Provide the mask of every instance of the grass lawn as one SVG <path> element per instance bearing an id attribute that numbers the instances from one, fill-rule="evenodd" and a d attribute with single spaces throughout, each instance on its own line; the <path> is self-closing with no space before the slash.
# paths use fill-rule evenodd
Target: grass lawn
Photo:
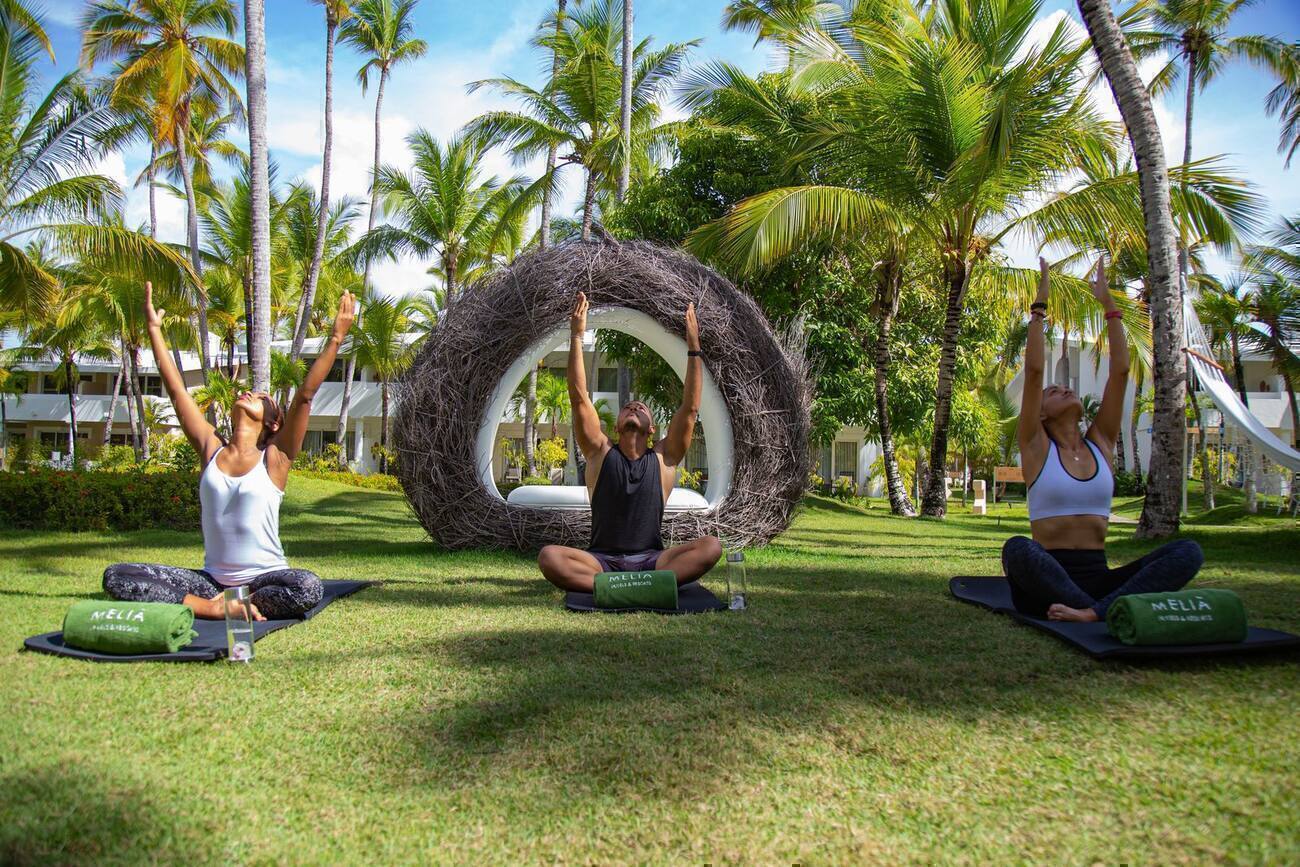
<path id="1" fill-rule="evenodd" d="M 931 523 L 812 499 L 791 530 L 769 549 L 750 553 L 752 608 L 747 613 L 685 617 L 572 615 L 522 555 L 436 552 L 396 495 L 295 478 L 283 508 L 283 537 L 291 561 L 328 577 L 384 580 L 309 622 L 259 641 L 256 664 L 90 664 L 17 651 L 25 635 L 56 628 L 71 601 L 98 593 L 103 566 L 118 559 L 200 564 L 198 533 L 68 534 L 0 532 L 0 863 L 79 862 L 757 862 L 1295 863 L 1300 860 L 1300 655 L 1135 666 L 1095 662 L 1044 635 L 947 598 L 950 574 L 997 574 L 1000 541 L 1028 528 L 1022 508 Z M 1201 581 L 1240 592 L 1255 624 L 1300 632 L 1300 531 L 1291 519 L 1252 519 L 1241 526 L 1191 526 L 1209 556 Z M 1149 550 L 1118 525 L 1113 532 L 1113 561 Z"/>

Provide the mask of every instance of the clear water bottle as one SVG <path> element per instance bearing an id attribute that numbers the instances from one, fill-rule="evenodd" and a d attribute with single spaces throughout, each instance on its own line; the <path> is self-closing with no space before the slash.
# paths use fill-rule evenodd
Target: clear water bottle
<path id="1" fill-rule="evenodd" d="M 223 596 L 228 652 L 227 659 L 232 662 L 252 663 L 254 655 L 254 635 L 250 596 L 246 585 L 224 589 Z"/>
<path id="2" fill-rule="evenodd" d="M 730 610 L 745 610 L 747 606 L 747 584 L 745 560 L 743 551 L 739 550 L 728 551 L 726 556 L 728 593 L 729 599 L 728 606 Z"/>

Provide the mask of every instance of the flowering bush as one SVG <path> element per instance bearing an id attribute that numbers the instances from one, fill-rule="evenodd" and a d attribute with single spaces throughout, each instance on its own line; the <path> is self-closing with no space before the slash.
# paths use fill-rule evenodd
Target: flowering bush
<path id="1" fill-rule="evenodd" d="M 395 475 L 377 473 L 369 474 L 362 474 L 349 471 L 302 469 L 295 468 L 293 475 L 296 478 L 311 478 L 337 482 L 365 489 L 389 491 L 402 491 L 401 486 Z"/>
<path id="2" fill-rule="evenodd" d="M 679 471 L 679 478 L 678 482 L 679 486 L 693 490 L 698 492 L 702 491 L 703 470 L 692 471 L 682 468 Z"/>
<path id="3" fill-rule="evenodd" d="M 0 528 L 75 531 L 130 530 L 152 528 L 191 530 L 200 527 L 197 474 L 170 471 L 145 473 L 137 470 L 124 472 L 72 471 L 34 469 L 28 472 L 0 474 Z"/>

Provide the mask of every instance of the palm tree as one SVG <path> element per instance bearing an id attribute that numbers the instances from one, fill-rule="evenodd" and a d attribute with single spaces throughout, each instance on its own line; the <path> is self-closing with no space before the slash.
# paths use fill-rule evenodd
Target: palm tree
<path id="1" fill-rule="evenodd" d="M 326 22 L 326 45 L 324 119 L 324 136 L 322 162 L 322 173 L 313 250 L 302 292 L 303 297 L 299 308 L 301 312 L 294 326 L 290 355 L 295 359 L 300 356 L 303 342 L 306 336 L 308 315 L 312 309 L 324 256 L 330 207 L 330 180 L 332 165 L 333 127 L 333 73 L 336 38 L 340 24 L 351 16 L 348 0 L 312 0 L 324 7 Z"/>
<path id="2" fill-rule="evenodd" d="M 613 173 L 619 165 L 621 68 L 616 58 L 622 39 L 621 0 L 602 0 L 564 18 L 552 33 L 544 30 L 535 43 L 555 52 L 561 60 L 558 72 L 542 91 L 511 78 L 487 79 L 470 84 L 471 91 L 488 86 L 523 103 L 522 112 L 492 111 L 472 121 L 466 129 L 490 142 L 506 145 L 515 159 L 522 161 L 548 153 L 552 146 L 570 151 L 533 185 L 538 189 L 555 184 L 555 174 L 567 164 L 582 165 L 585 174 L 582 238 L 590 241 L 598 190 L 617 180 Z M 665 140 L 666 130 L 656 127 L 660 112 L 657 101 L 679 71 L 688 51 L 698 42 L 670 44 L 654 52 L 645 39 L 633 50 L 632 119 L 633 148 L 629 158 L 634 167 L 648 168 L 655 148 Z"/>
<path id="3" fill-rule="evenodd" d="M 122 205 L 122 191 L 112 179 L 90 172 L 96 160 L 112 147 L 120 122 L 102 94 L 88 92 L 79 71 L 60 77 L 45 95 L 36 94 L 37 76 L 33 66 L 46 41 L 23 26 L 25 12 L 18 3 L 0 3 L 0 139 L 9 143 L 0 152 L 0 308 L 21 312 L 27 321 L 39 320 L 59 296 L 59 278 L 29 254 L 27 244 L 36 240 L 53 262 L 93 257 L 107 265 L 132 265 L 141 279 L 173 280 L 189 272 L 182 259 L 169 248 L 106 218 Z"/>
<path id="4" fill-rule="evenodd" d="M 1184 451 L 1185 360 L 1181 354 L 1182 330 L 1181 292 L 1177 282 L 1178 256 L 1163 143 L 1149 94 L 1108 0 L 1076 0 L 1104 74 L 1117 103 L 1132 144 L 1140 178 L 1148 261 L 1146 288 L 1153 325 L 1153 362 L 1154 410 L 1149 481 L 1137 535 L 1141 537 L 1161 537 L 1177 531 L 1180 513 Z"/>
<path id="5" fill-rule="evenodd" d="M 1214 279 L 1201 278 L 1201 291 L 1196 300 L 1195 307 L 1199 319 L 1208 332 L 1211 349 L 1230 366 L 1234 382 L 1243 405 L 1249 406 L 1241 349 L 1242 341 L 1247 339 L 1250 328 L 1250 305 L 1241 297 L 1242 280 L 1238 278 L 1226 284 Z M 1257 510 L 1257 502 L 1253 464 L 1253 450 L 1251 442 L 1247 439 L 1242 454 L 1245 501 L 1247 511 L 1253 513 Z M 1209 463 L 1203 453 L 1203 464 Z"/>
<path id="6" fill-rule="evenodd" d="M 537 385 L 536 408 L 539 413 L 545 413 L 550 423 L 550 438 L 555 439 L 558 435 L 558 424 L 569 422 L 571 412 L 571 404 L 566 379 L 547 370 L 538 372 Z M 569 442 L 570 438 L 566 436 L 566 448 L 570 454 L 574 454 Z"/>
<path id="7" fill-rule="evenodd" d="M 799 32 L 804 27 L 815 20 L 819 14 L 843 11 L 840 6 L 819 0 L 734 0 L 724 8 L 722 16 L 722 30 L 754 33 L 756 37 L 755 43 L 767 41 L 781 45 L 785 48 L 787 60 L 787 71 L 793 71 Z"/>
<path id="8" fill-rule="evenodd" d="M 1300 145 L 1300 71 L 1289 77 L 1284 77 L 1269 93 L 1266 99 L 1266 110 L 1269 115 L 1278 114 L 1282 127 L 1279 139 L 1278 153 L 1285 154 L 1284 168 L 1289 168 L 1291 160 Z M 1300 55 L 1300 41 L 1292 44 L 1290 50 L 1293 55 Z"/>
<path id="9" fill-rule="evenodd" d="M 190 125 L 196 102 L 211 106 L 226 105 L 238 115 L 243 109 L 234 81 L 245 71 L 244 47 L 233 39 L 238 22 L 230 0 L 96 0 L 88 5 L 83 16 L 82 62 L 86 67 L 102 61 L 119 60 L 111 93 L 114 102 L 127 106 L 138 105 L 140 93 L 148 93 L 155 112 L 154 123 L 160 141 L 175 148 L 187 202 L 187 241 L 193 272 L 202 278 L 199 238 L 199 213 L 189 155 Z M 197 311 L 200 364 L 207 371 L 208 333 L 204 291 L 200 281 Z"/>
<path id="10" fill-rule="evenodd" d="M 193 391 L 193 397 L 200 410 L 206 413 L 211 413 L 220 435 L 228 440 L 231 434 L 230 415 L 237 397 L 244 389 L 242 382 L 218 368 L 213 368 L 208 372 L 204 384 Z"/>
<path id="11" fill-rule="evenodd" d="M 461 267 L 492 260 L 499 251 L 513 246 L 507 238 L 513 235 L 516 247 L 522 239 L 527 203 L 520 200 L 529 183 L 520 176 L 503 181 L 483 175 L 483 160 L 489 145 L 481 138 L 459 134 L 443 145 L 425 130 L 418 130 L 406 139 L 415 159 L 411 174 L 389 165 L 380 169 L 374 185 L 382 211 L 392 221 L 371 230 L 357 245 L 367 262 L 381 255 L 394 257 L 408 253 L 424 259 L 437 254 L 447 302 L 453 304 L 461 288 Z"/>
<path id="12" fill-rule="evenodd" d="M 410 317 L 413 311 L 411 297 L 372 299 L 367 305 L 364 321 L 354 328 L 350 340 L 349 351 L 358 365 L 371 368 L 381 387 L 381 408 L 380 473 L 388 472 L 387 453 L 389 430 L 389 385 L 410 366 L 414 359 L 413 345 L 405 337 L 410 327 Z"/>
<path id="13" fill-rule="evenodd" d="M 215 157 L 229 166 L 246 170 L 249 158 L 247 153 L 228 137 L 231 130 L 243 123 L 236 113 L 229 111 L 218 113 L 220 107 L 207 102 L 197 102 L 192 107 L 185 151 L 190 163 L 190 169 L 196 197 L 201 198 L 214 183 L 213 163 Z M 158 151 L 137 177 L 135 185 L 154 182 L 160 174 L 173 183 L 181 185 L 182 197 L 184 180 L 179 167 L 178 150 L 172 145 Z"/>
<path id="14" fill-rule="evenodd" d="M 740 202 L 727 216 L 694 232 L 688 243 L 704 254 L 742 263 L 777 260 L 809 240 L 828 237 L 858 241 L 882 226 L 899 233 L 909 223 L 924 253 L 938 263 L 945 308 L 929 467 L 922 505 L 923 514 L 940 517 L 945 513 L 945 471 L 958 343 L 967 293 L 994 240 L 1024 222 L 1019 212 L 1026 197 L 1053 189 L 1084 153 L 1112 148 L 1110 132 L 1079 93 L 1083 81 L 1077 67 L 1086 47 L 1071 43 L 1062 24 L 1040 50 L 1027 50 L 1027 38 L 1038 7 L 1036 0 L 973 0 L 968 5 L 934 5 L 922 16 L 910 2 L 883 0 L 870 5 L 870 15 L 837 19 L 801 34 L 801 49 L 809 53 L 794 83 L 834 110 L 815 111 L 804 121 L 796 161 L 826 181 L 777 189 Z M 740 96 L 753 82 L 733 68 L 715 65 L 699 74 L 688 92 L 688 101 L 699 103 L 725 88 Z"/>
<path id="15" fill-rule="evenodd" d="M 342 23 L 339 38 L 368 58 L 356 75 L 364 93 L 367 89 L 371 76 L 376 70 L 379 74 L 375 110 L 372 185 L 367 231 L 374 230 L 378 209 L 378 190 L 376 184 L 380 168 L 381 128 L 380 124 L 385 87 L 392 70 L 398 64 L 418 59 L 427 52 L 427 43 L 414 37 L 411 16 L 418 0 L 358 0 L 352 8 L 352 16 Z M 344 382 L 337 428 L 337 441 L 343 442 L 346 436 L 355 358 L 349 355 L 345 362 Z M 370 286 L 370 263 L 368 259 L 364 266 L 363 279 L 365 287 Z M 340 450 L 340 469 L 346 469 L 345 450 Z M 359 311 L 357 326 L 361 324 L 364 311 Z"/>
<path id="16" fill-rule="evenodd" d="M 625 200 L 630 181 L 631 157 L 631 131 L 633 60 L 633 0 L 623 0 L 623 9 L 620 57 L 621 73 L 620 120 L 620 134 L 619 177 L 616 197 L 619 204 Z"/>
<path id="17" fill-rule="evenodd" d="M 302 346 L 315 321 L 317 290 L 323 276 L 327 282 L 335 277 L 328 272 L 349 246 L 352 226 L 360 216 L 358 201 L 346 196 L 332 205 L 326 214 L 323 202 L 309 186 L 301 185 L 288 198 L 281 218 L 286 245 L 285 257 L 302 276 L 296 311 L 292 325 L 291 357 L 301 357 Z M 327 308 L 332 311 L 338 307 L 334 304 Z"/>
<path id="18" fill-rule="evenodd" d="M 271 239 L 268 164 L 269 156 L 266 135 L 266 73 L 265 0 L 245 0 L 245 57 L 250 165 L 252 264 L 252 315 L 250 326 L 250 375 L 252 389 L 268 392 L 271 388 L 270 342 L 271 338 Z"/>
<path id="19" fill-rule="evenodd" d="M 287 406 L 289 392 L 298 388 L 304 380 L 307 370 L 306 362 L 301 359 L 294 359 L 290 354 L 277 350 L 272 350 L 270 354 L 270 391 L 279 395 L 279 401 L 282 406 Z"/>
<path id="20" fill-rule="evenodd" d="M 1300 408 L 1297 404 L 1295 382 L 1300 373 L 1300 359 L 1294 347 L 1300 346 L 1300 287 L 1281 273 L 1262 269 L 1253 275 L 1246 299 L 1252 322 L 1256 327 L 1248 329 L 1246 336 L 1249 345 L 1271 358 L 1274 366 L 1282 377 L 1289 399 L 1292 422 L 1293 444 L 1300 444 Z"/>
<path id="21" fill-rule="evenodd" d="M 1157 93 L 1172 86 L 1181 74 L 1185 83 L 1184 149 L 1183 165 L 1190 164 L 1192 159 L 1195 92 L 1205 89 L 1234 60 L 1247 60 L 1279 77 L 1283 83 L 1295 81 L 1300 69 L 1300 53 L 1281 39 L 1257 35 L 1229 36 L 1227 32 L 1235 14 L 1252 0 L 1156 0 L 1138 6 L 1146 15 L 1132 17 L 1133 25 L 1124 32 L 1135 58 L 1139 60 L 1151 56 L 1169 56 L 1169 60 L 1153 79 L 1152 89 Z M 1185 253 L 1189 242 L 1186 223 L 1181 223 L 1180 238 L 1184 253 L 1180 261 L 1180 273 L 1188 273 Z"/>
<path id="22" fill-rule="evenodd" d="M 7 468 L 8 450 L 7 409 L 7 400 L 11 396 L 15 399 L 15 403 L 21 403 L 22 397 L 27 391 L 27 376 L 25 372 L 12 369 L 12 361 L 4 355 L 0 355 L 0 470 Z"/>
<path id="23" fill-rule="evenodd" d="M 67 398 L 69 416 L 67 453 L 75 464 L 77 448 L 77 391 L 80 379 L 77 359 L 98 360 L 112 358 L 112 343 L 100 317 L 93 315 L 87 294 L 72 273 L 43 262 L 48 271 L 60 277 L 59 292 L 47 318 L 27 330 L 24 345 L 15 353 L 19 359 L 30 361 L 52 359 L 56 365 L 54 377 L 62 386 Z M 42 250 L 33 250 L 28 253 L 36 260 L 44 259 Z"/>

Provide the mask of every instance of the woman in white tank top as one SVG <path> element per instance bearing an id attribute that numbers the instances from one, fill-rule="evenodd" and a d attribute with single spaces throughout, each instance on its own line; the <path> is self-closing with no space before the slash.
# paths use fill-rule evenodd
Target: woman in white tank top
<path id="1" fill-rule="evenodd" d="M 114 599 L 182 603 L 192 608 L 198 617 L 224 618 L 221 597 L 224 588 L 249 585 L 251 612 L 256 619 L 298 617 L 317 604 L 323 595 L 320 579 L 307 570 L 289 568 L 279 538 L 279 510 L 292 461 L 300 449 L 306 432 L 312 398 L 331 368 L 354 319 L 355 299 L 349 292 L 343 295 L 332 331 L 285 414 L 268 393 L 247 391 L 240 394 L 230 415 L 231 436 L 228 442 L 219 437 L 191 397 L 166 347 L 161 328 L 165 311 L 154 309 L 151 284 L 146 284 L 145 313 L 153 354 L 183 432 L 201 458 L 200 499 L 205 558 L 202 570 L 142 563 L 113 564 L 104 571 L 104 588 Z"/>
<path id="2" fill-rule="evenodd" d="M 1028 484 L 1028 501 L 1032 538 L 1014 537 L 1003 546 L 1002 559 L 1016 608 L 1024 614 L 1047 619 L 1088 622 L 1103 619 L 1111 603 L 1122 594 L 1179 590 L 1196 575 L 1202 561 L 1199 545 L 1187 539 L 1173 542 L 1124 567 L 1109 569 L 1104 552 L 1113 490 L 1112 459 L 1121 427 L 1130 356 L 1119 309 L 1107 281 L 1104 261 L 1099 260 L 1090 288 L 1103 309 L 1109 347 L 1109 374 L 1098 413 L 1086 432 L 1082 430 L 1083 406 L 1080 398 L 1066 385 L 1043 386 L 1045 365 L 1044 324 L 1048 307 L 1050 277 L 1047 263 L 1041 258 L 1038 297 L 1031 307 L 1018 435 L 1023 472 Z"/>

